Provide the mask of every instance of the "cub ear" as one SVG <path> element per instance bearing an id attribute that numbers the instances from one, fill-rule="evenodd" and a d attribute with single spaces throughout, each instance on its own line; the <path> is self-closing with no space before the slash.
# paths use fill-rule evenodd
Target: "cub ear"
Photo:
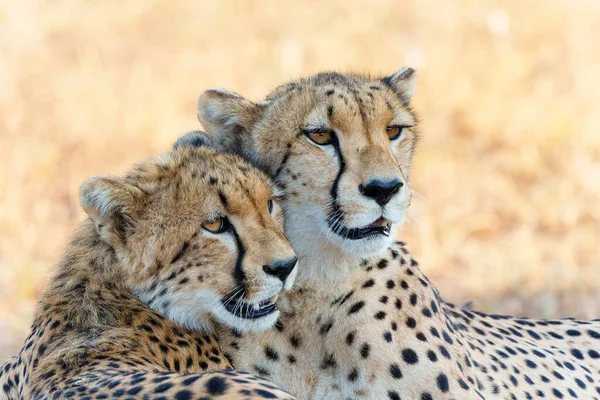
<path id="1" fill-rule="evenodd" d="M 382 79 L 382 82 L 389 86 L 402 100 L 406 104 L 408 104 L 413 96 L 416 84 L 416 75 L 413 69 L 408 67 L 404 67 L 391 76 L 386 77 Z"/>
<path id="2" fill-rule="evenodd" d="M 134 218 L 141 205 L 143 194 L 141 190 L 114 177 L 103 177 L 99 176 L 87 179 L 80 187 L 80 202 L 82 207 L 94 222 L 99 233 L 106 242 L 112 245 L 124 245 L 128 236 L 131 232 L 135 225 Z"/>
<path id="3" fill-rule="evenodd" d="M 211 145 L 211 139 L 205 132 L 197 130 L 189 132 L 183 135 L 177 139 L 173 146 L 173 150 L 176 150 L 182 147 L 203 147 L 201 146 L 210 147 Z"/>
<path id="4" fill-rule="evenodd" d="M 213 144 L 223 150 L 240 154 L 246 154 L 250 149 L 250 144 L 248 134 L 252 127 L 259 119 L 264 109 L 264 105 L 254 103 L 235 93 L 220 89 L 212 89 L 204 92 L 199 98 L 197 104 L 197 115 L 200 122 L 214 140 Z"/>

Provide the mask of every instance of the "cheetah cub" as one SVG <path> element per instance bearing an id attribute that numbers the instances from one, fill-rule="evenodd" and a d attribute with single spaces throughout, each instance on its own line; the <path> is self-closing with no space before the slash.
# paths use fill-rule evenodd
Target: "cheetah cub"
<path id="1" fill-rule="evenodd" d="M 57 271 L 40 301 L 30 334 L 19 355 L 6 362 L 0 372 L 0 399 L 116 398 L 175 399 L 207 398 L 224 399 L 292 398 L 289 394 L 263 379 L 247 373 L 235 372 L 211 332 L 213 319 L 243 332 L 264 330 L 275 325 L 279 312 L 274 302 L 281 290 L 290 288 L 295 276 L 296 256 L 281 231 L 282 213 L 278 203 L 279 189 L 265 175 L 237 156 L 218 152 L 206 146 L 208 139 L 199 132 L 176 143 L 174 150 L 136 165 L 124 178 L 94 176 L 82 184 L 79 199 L 88 217 L 78 229 L 57 266 Z"/>

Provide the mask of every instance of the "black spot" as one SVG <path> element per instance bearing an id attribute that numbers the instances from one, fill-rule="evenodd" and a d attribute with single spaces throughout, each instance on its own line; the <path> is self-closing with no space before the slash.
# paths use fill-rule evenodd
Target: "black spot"
<path id="1" fill-rule="evenodd" d="M 447 349 L 442 345 L 440 345 L 439 348 L 440 351 L 443 356 L 447 359 L 451 359 L 451 356 Z"/>
<path id="2" fill-rule="evenodd" d="M 292 346 L 292 347 L 297 348 L 301 345 L 301 338 L 297 336 L 293 336 L 290 338 L 290 342 Z"/>
<path id="3" fill-rule="evenodd" d="M 329 332 L 333 325 L 333 323 L 331 320 L 321 326 L 320 329 L 320 334 L 323 335 L 327 334 Z"/>
<path id="4" fill-rule="evenodd" d="M 434 351 L 430 350 L 427 353 L 427 355 L 428 359 L 432 362 L 436 362 L 438 360 L 437 356 Z"/>
<path id="5" fill-rule="evenodd" d="M 190 400 L 193 398 L 193 394 L 191 391 L 187 390 L 180 390 L 175 396 L 175 400 Z"/>
<path id="6" fill-rule="evenodd" d="M 364 343 L 361 347 L 360 352 L 361 356 L 363 359 L 369 357 L 370 353 L 370 346 L 368 343 Z"/>
<path id="7" fill-rule="evenodd" d="M 276 395 L 269 391 L 262 389 L 254 389 L 254 391 L 255 393 L 263 398 L 268 399 L 276 399 L 277 397 Z"/>
<path id="8" fill-rule="evenodd" d="M 400 396 L 399 395 L 396 391 L 388 391 L 388 396 L 390 400 L 401 400 Z"/>
<path id="9" fill-rule="evenodd" d="M 348 314 L 352 314 L 357 312 L 361 310 L 364 306 L 365 305 L 364 301 L 360 301 L 355 303 L 349 308 Z"/>
<path id="10" fill-rule="evenodd" d="M 166 382 L 159 385 L 154 389 L 154 393 L 163 393 L 168 390 L 173 386 L 173 384 L 168 382 Z M 223 378 L 218 378 L 221 379 Z"/>
<path id="11" fill-rule="evenodd" d="M 416 294 L 414 293 L 412 293 L 410 297 L 410 301 L 411 305 L 415 306 L 417 303 L 417 299 L 418 299 Z"/>
<path id="12" fill-rule="evenodd" d="M 577 349 L 572 349 L 571 352 L 572 355 L 576 358 L 580 360 L 583 360 L 584 358 L 583 354 Z"/>
<path id="13" fill-rule="evenodd" d="M 341 305 L 343 304 L 353 295 L 354 291 L 351 291 L 349 292 L 341 299 L 340 304 Z"/>
<path id="14" fill-rule="evenodd" d="M 274 361 L 278 361 L 279 360 L 279 356 L 277 352 L 271 347 L 270 346 L 266 346 L 265 349 L 265 354 L 267 358 Z"/>
<path id="15" fill-rule="evenodd" d="M 454 343 L 452 338 L 450 336 L 446 331 L 443 331 L 443 337 L 446 342 L 451 345 Z"/>
<path id="16" fill-rule="evenodd" d="M 326 93 L 327 96 L 330 96 L 334 94 L 335 92 L 335 91 L 331 89 L 332 90 L 327 90 Z"/>
<path id="17" fill-rule="evenodd" d="M 404 361 L 409 364 L 416 364 L 418 361 L 418 357 L 415 351 L 409 348 L 402 350 L 402 356 Z"/>
<path id="18" fill-rule="evenodd" d="M 254 365 L 254 369 L 256 370 L 259 375 L 268 377 L 269 376 L 271 375 L 270 371 L 267 370 L 267 369 L 260 367 L 256 365 Z"/>
<path id="19" fill-rule="evenodd" d="M 445 393 L 446 392 L 449 390 L 449 385 L 447 376 L 443 373 L 442 373 L 436 378 L 438 388 L 443 392 Z"/>
<path id="20" fill-rule="evenodd" d="M 387 343 L 392 342 L 392 336 L 391 332 L 387 331 L 386 331 L 383 336 Z"/>
<path id="21" fill-rule="evenodd" d="M 323 360 L 320 367 L 321 369 L 336 368 L 337 366 L 337 362 L 334 355 L 332 354 L 323 359 Z"/>
<path id="22" fill-rule="evenodd" d="M 389 370 L 390 374 L 393 378 L 398 379 L 402 378 L 402 374 L 400 368 L 397 364 L 391 364 Z"/>
<path id="23" fill-rule="evenodd" d="M 348 376 L 348 380 L 351 382 L 352 382 L 356 381 L 359 375 L 359 373 L 357 369 L 355 368 L 353 368 L 349 374 Z"/>
<path id="24" fill-rule="evenodd" d="M 346 337 L 346 342 L 348 345 L 352 345 L 354 340 L 354 332 L 350 332 Z"/>
<path id="25" fill-rule="evenodd" d="M 374 316 L 375 318 L 379 320 L 383 320 L 386 316 L 386 313 L 384 311 L 381 311 L 377 312 Z"/>
<path id="26" fill-rule="evenodd" d="M 224 394 L 228 388 L 228 384 L 224 378 L 217 376 L 211 378 L 206 382 L 205 387 L 208 393 L 213 396 L 220 395 Z"/>
<path id="27" fill-rule="evenodd" d="M 364 283 L 362 287 L 365 288 L 369 288 L 375 285 L 375 281 L 372 279 L 367 280 L 365 283 Z"/>
<path id="28" fill-rule="evenodd" d="M 395 305 L 395 307 L 399 310 L 403 309 L 402 308 L 402 301 L 400 299 L 396 298 Z"/>
<path id="29" fill-rule="evenodd" d="M 385 259 L 383 259 L 378 262 L 377 267 L 380 269 L 385 269 L 388 265 L 388 261 Z"/>

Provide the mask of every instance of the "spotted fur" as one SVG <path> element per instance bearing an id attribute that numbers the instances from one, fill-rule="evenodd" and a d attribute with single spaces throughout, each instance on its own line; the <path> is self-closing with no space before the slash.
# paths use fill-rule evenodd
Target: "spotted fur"
<path id="1" fill-rule="evenodd" d="M 257 104 L 228 91 L 208 91 L 198 99 L 198 117 L 221 148 L 240 153 L 271 175 L 284 189 L 285 231 L 303 266 L 297 279 L 298 288 L 279 297 L 280 321 L 273 329 L 260 333 L 244 333 L 224 327 L 218 328 L 222 347 L 231 354 L 233 366 L 257 373 L 288 389 L 300 399 L 416 399 L 420 400 L 565 398 L 600 399 L 600 321 L 539 321 L 489 315 L 459 308 L 442 301 L 436 289 L 423 274 L 403 243 L 392 243 L 392 235 L 362 238 L 344 237 L 339 227 L 360 228 L 381 217 L 400 225 L 410 202 L 408 174 L 416 136 L 416 118 L 410 107 L 415 78 L 411 69 L 404 69 L 387 78 L 325 73 L 285 84 Z M 374 197 L 362 190 L 368 181 L 383 181 L 398 178 L 405 184 L 386 204 L 379 204 Z M 335 134 L 335 142 L 317 146 L 307 134 L 315 127 Z M 385 127 L 400 124 L 406 125 L 404 137 L 389 142 Z"/>
<path id="2" fill-rule="evenodd" d="M 137 165 L 125 178 L 97 177 L 86 181 L 81 188 L 81 204 L 90 217 L 80 226 L 57 267 L 57 271 L 40 300 L 31 331 L 19 355 L 6 362 L 0 370 L 0 399 L 55 399 L 62 398 L 95 399 L 113 398 L 176 399 L 261 399 L 265 398 L 292 399 L 290 395 L 267 381 L 254 375 L 231 370 L 231 365 L 210 330 L 214 319 L 240 330 L 254 330 L 272 326 L 277 320 L 277 314 L 264 317 L 263 321 L 246 321 L 235 315 L 226 316 L 222 303 L 233 290 L 240 295 L 235 298 L 251 303 L 272 295 L 291 284 L 265 274 L 263 266 L 295 257 L 281 230 L 281 215 L 277 207 L 269 212 L 268 201 L 278 191 L 266 176 L 236 156 L 224 154 L 205 147 L 194 147 L 203 143 L 183 141 L 173 151 Z M 201 227 L 203 223 L 219 216 L 229 219 L 230 231 L 214 235 Z"/>

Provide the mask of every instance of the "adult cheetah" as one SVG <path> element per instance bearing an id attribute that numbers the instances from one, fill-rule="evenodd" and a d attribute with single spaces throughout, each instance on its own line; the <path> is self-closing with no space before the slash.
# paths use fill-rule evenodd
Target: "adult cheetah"
<path id="1" fill-rule="evenodd" d="M 19 355 L 6 362 L 0 370 L 0 399 L 105 399 L 109 398 L 178 399 L 293 399 L 284 391 L 256 375 L 234 371 L 210 330 L 214 319 L 241 331 L 261 330 L 272 326 L 279 316 L 273 301 L 280 291 L 291 286 L 295 272 L 296 257 L 281 231 L 281 211 L 277 203 L 278 189 L 267 177 L 239 157 L 202 146 L 206 141 L 199 133 L 193 139 L 178 142 L 175 150 L 136 165 L 124 178 L 96 177 L 85 181 L 80 190 L 80 202 L 89 217 L 79 228 L 58 264 L 57 271 L 40 301 L 30 334 Z"/>
<path id="2" fill-rule="evenodd" d="M 231 354 L 233 366 L 260 374 L 287 389 L 301 399 L 482 399 L 574 398 L 600 399 L 600 321 L 539 321 L 489 315 L 458 309 L 442 301 L 403 243 L 393 243 L 393 228 L 401 223 L 411 202 L 409 172 L 417 136 L 417 119 L 410 105 L 415 85 L 415 72 L 407 67 L 390 76 L 381 78 L 350 74 L 322 73 L 282 85 L 257 104 L 225 90 L 208 90 L 198 100 L 198 118 L 220 148 L 240 153 L 275 179 L 284 189 L 285 232 L 302 263 L 296 280 L 298 288 L 279 297 L 280 320 L 275 328 L 262 333 L 244 333 L 223 326 L 218 330 L 222 347 Z"/>

